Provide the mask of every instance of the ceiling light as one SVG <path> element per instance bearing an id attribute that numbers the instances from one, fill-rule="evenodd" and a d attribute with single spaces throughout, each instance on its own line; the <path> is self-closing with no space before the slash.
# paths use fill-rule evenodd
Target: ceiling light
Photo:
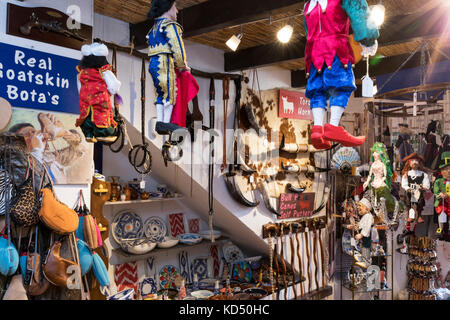
<path id="1" fill-rule="evenodd" d="M 290 40 L 292 36 L 293 32 L 293 27 L 289 24 L 288 24 L 278 31 L 278 32 L 277 36 L 279 41 L 283 43 L 288 43 Z"/>
<path id="2" fill-rule="evenodd" d="M 242 24 L 240 33 L 231 37 L 230 38 L 226 43 L 226 44 L 232 51 L 236 51 L 238 47 L 240 44 L 241 40 L 243 36 L 242 28 Z"/>
<path id="3" fill-rule="evenodd" d="M 383 24 L 385 17 L 385 7 L 381 3 L 370 7 L 370 16 L 369 18 L 372 23 L 378 28 Z"/>

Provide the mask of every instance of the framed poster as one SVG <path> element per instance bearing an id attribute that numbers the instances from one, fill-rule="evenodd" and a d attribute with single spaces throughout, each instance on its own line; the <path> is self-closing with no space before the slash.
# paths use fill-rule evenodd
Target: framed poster
<path id="1" fill-rule="evenodd" d="M 52 112 L 52 113 L 36 110 L 13 107 L 13 111 L 11 120 L 8 125 L 3 131 L 7 131 L 24 136 L 29 152 L 38 160 L 47 165 L 49 172 L 53 179 L 54 184 L 90 184 L 94 173 L 93 158 L 93 145 L 86 142 L 83 134 L 80 128 L 75 127 L 75 122 L 78 116 L 70 114 Z"/>
<path id="2" fill-rule="evenodd" d="M 278 114 L 279 118 L 297 119 L 304 120 L 313 120 L 313 116 L 310 107 L 310 100 L 306 97 L 304 93 L 300 92 L 284 90 L 279 90 L 279 112 Z"/>

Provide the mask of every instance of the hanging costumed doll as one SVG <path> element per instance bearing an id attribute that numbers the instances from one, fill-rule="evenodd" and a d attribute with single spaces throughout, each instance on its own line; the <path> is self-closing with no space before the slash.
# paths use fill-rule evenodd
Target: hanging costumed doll
<path id="1" fill-rule="evenodd" d="M 425 200 L 424 195 L 425 191 L 430 189 L 430 181 L 427 173 L 425 173 L 423 167 L 424 159 L 416 153 L 413 153 L 403 159 L 404 165 L 402 173 L 402 188 L 406 191 L 407 199 L 407 206 L 409 214 L 408 223 L 406 228 L 409 232 L 411 222 L 416 221 L 419 223 L 423 223 L 424 221 L 421 214 L 425 205 Z"/>
<path id="2" fill-rule="evenodd" d="M 152 77 L 155 89 L 157 116 L 157 120 L 155 129 L 158 134 L 163 135 L 169 134 L 174 131 L 180 128 L 179 124 L 184 123 L 181 121 L 173 121 L 172 114 L 174 107 L 177 102 L 177 76 L 186 75 L 185 70 L 188 77 L 190 69 L 187 64 L 185 48 L 182 37 L 182 26 L 176 22 L 178 13 L 175 0 L 153 0 L 151 9 L 148 14 L 148 19 L 154 19 L 154 25 L 147 35 L 149 49 L 148 54 L 150 58 L 149 72 Z M 196 81 L 190 76 L 190 81 Z M 191 99 L 196 95 L 195 91 Z"/>
<path id="3" fill-rule="evenodd" d="M 350 23 L 354 32 L 354 39 L 362 45 L 364 55 L 374 55 L 378 46 L 376 39 L 380 36 L 377 27 L 369 21 L 369 10 L 366 0 L 311 0 L 306 2 L 304 10 L 305 16 L 305 30 L 307 34 L 307 40 L 305 52 L 305 59 L 308 81 L 306 89 L 306 95 L 309 99 L 314 119 L 314 124 L 311 134 L 311 143 L 317 149 L 327 149 L 331 147 L 330 141 L 337 142 L 347 147 L 362 145 L 365 140 L 364 136 L 355 137 L 349 134 L 339 123 L 352 92 L 356 90 L 355 79 L 352 66 L 356 61 L 349 40 L 349 29 Z M 328 104 L 330 99 L 331 120 L 329 124 L 324 124 L 324 118 Z"/>
<path id="4" fill-rule="evenodd" d="M 95 42 L 90 45 L 83 45 L 81 51 L 83 57 L 79 64 L 76 68 L 78 72 L 78 82 L 77 82 L 79 94 L 80 116 L 76 121 L 76 126 L 80 127 L 86 138 L 86 141 L 94 143 L 98 141 L 113 142 L 118 138 L 114 135 L 117 124 L 113 118 L 114 114 L 111 101 L 111 95 L 117 94 L 120 88 L 121 83 L 115 76 L 111 70 L 112 66 L 107 62 L 108 48 L 103 44 Z"/>
<path id="5" fill-rule="evenodd" d="M 447 223 L 450 216 L 450 156 L 450 152 L 444 152 L 441 156 L 441 164 L 439 168 L 443 177 L 435 181 L 433 190 L 434 192 L 435 200 L 434 207 L 435 205 L 435 210 L 438 215 L 439 228 L 437 232 L 440 234 L 444 232 L 443 228 L 446 222 Z"/>

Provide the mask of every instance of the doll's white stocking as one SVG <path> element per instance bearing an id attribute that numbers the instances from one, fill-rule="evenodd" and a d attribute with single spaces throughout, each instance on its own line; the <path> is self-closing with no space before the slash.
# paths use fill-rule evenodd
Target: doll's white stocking
<path id="1" fill-rule="evenodd" d="M 157 117 L 157 121 L 160 122 L 164 122 L 164 106 L 162 104 L 158 104 L 156 105 Z"/>
<path id="2" fill-rule="evenodd" d="M 172 113 L 173 109 L 173 105 L 168 105 L 164 107 L 164 117 L 163 122 L 166 123 L 170 123 Z"/>
<path id="3" fill-rule="evenodd" d="M 330 120 L 330 124 L 334 126 L 339 126 L 340 121 L 343 113 L 344 113 L 345 109 L 345 108 L 338 106 L 331 106 L 330 110 L 331 110 Z"/>

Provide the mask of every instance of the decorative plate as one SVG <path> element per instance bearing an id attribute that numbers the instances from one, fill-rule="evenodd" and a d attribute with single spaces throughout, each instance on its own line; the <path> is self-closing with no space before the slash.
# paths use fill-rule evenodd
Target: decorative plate
<path id="1" fill-rule="evenodd" d="M 153 278 L 144 278 L 142 282 L 140 284 L 139 288 L 142 296 L 144 296 L 157 293 L 158 290 L 156 282 Z"/>
<path id="2" fill-rule="evenodd" d="M 161 269 L 159 274 L 160 278 L 160 284 L 161 288 L 166 289 L 176 289 L 176 282 L 180 275 L 178 270 L 175 266 L 171 265 L 167 265 L 162 268 Z"/>
<path id="3" fill-rule="evenodd" d="M 232 279 L 242 282 L 244 282 L 248 283 L 251 281 L 252 277 L 252 273 L 250 265 L 246 262 L 242 261 L 237 263 L 233 266 Z"/>
<path id="4" fill-rule="evenodd" d="M 203 230 L 205 231 L 200 231 L 199 234 L 200 235 L 204 238 L 210 240 L 211 240 L 210 231 L 208 230 Z M 221 232 L 217 230 L 213 230 L 213 235 L 214 239 L 217 239 L 221 237 Z"/>
<path id="5" fill-rule="evenodd" d="M 120 244 L 120 239 L 139 239 L 144 237 L 143 226 L 142 220 L 141 220 L 140 216 L 133 212 L 129 211 L 124 211 L 117 214 L 114 219 L 113 222 L 112 234 L 115 241 Z"/>
<path id="6" fill-rule="evenodd" d="M 179 240 L 179 239 L 171 237 L 165 237 L 162 242 L 160 242 L 156 245 L 160 248 L 164 248 L 165 249 L 170 248 L 178 244 Z"/>
<path id="7" fill-rule="evenodd" d="M 167 225 L 166 224 L 161 218 L 156 216 L 152 216 L 145 221 L 144 226 L 144 232 L 146 237 L 150 239 L 154 242 L 162 242 L 167 235 L 168 233 Z"/>
<path id="8" fill-rule="evenodd" d="M 233 264 L 244 260 L 244 256 L 241 250 L 236 246 L 231 243 L 230 243 L 223 245 L 223 253 L 226 261 L 229 263 Z"/>
<path id="9" fill-rule="evenodd" d="M 206 290 L 199 290 L 191 293 L 192 296 L 196 298 L 201 300 L 210 298 L 211 297 L 215 294 L 214 293 L 210 291 Z"/>
<path id="10" fill-rule="evenodd" d="M 198 277 L 198 280 L 201 280 L 207 278 L 207 274 L 208 270 L 207 265 L 207 259 L 205 258 L 195 258 L 193 262 L 191 267 L 192 277 L 193 278 L 196 273 Z"/>
<path id="11" fill-rule="evenodd" d="M 134 290 L 132 289 L 127 289 L 108 297 L 107 299 L 110 300 L 133 300 Z"/>
<path id="12" fill-rule="evenodd" d="M 152 242 L 148 239 L 143 238 L 141 239 L 130 239 L 122 240 L 120 243 L 122 249 L 129 253 L 139 255 L 147 254 L 155 248 L 157 244 Z"/>
<path id="13" fill-rule="evenodd" d="M 197 234 L 187 233 L 183 234 L 178 235 L 178 239 L 180 240 L 180 243 L 191 245 L 197 244 L 201 242 L 203 239 L 203 237 Z"/>

